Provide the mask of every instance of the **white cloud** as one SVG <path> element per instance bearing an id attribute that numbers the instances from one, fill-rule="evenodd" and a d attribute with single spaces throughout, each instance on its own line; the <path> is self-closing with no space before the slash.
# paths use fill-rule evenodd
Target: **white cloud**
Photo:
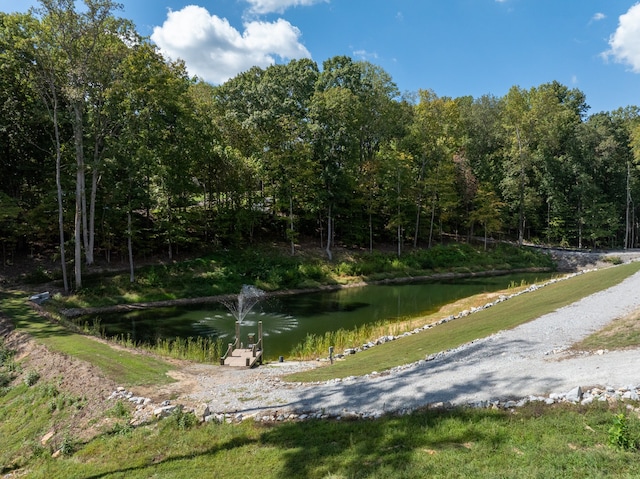
<path id="1" fill-rule="evenodd" d="M 162 26 L 155 27 L 151 38 L 166 56 L 174 60 L 179 58 L 184 60 L 190 75 L 195 75 L 211 83 L 220 84 L 241 72 L 255 66 L 266 67 L 276 62 L 276 58 L 287 59 L 310 57 L 310 53 L 299 40 L 300 30 L 281 18 L 273 22 L 252 21 L 244 24 L 244 32 L 241 33 L 230 24 L 228 20 L 211 14 L 203 7 L 191 5 L 177 11 L 170 11 Z"/>
<path id="2" fill-rule="evenodd" d="M 322 2 L 327 2 L 330 0 L 246 0 L 251 6 L 248 12 L 255 14 L 282 13 L 288 8 L 296 6 L 310 6 Z"/>
<path id="3" fill-rule="evenodd" d="M 614 61 L 626 64 L 630 66 L 633 72 L 640 73 L 640 3 L 636 3 L 624 14 L 619 17 L 619 24 L 615 33 L 610 37 L 609 41 L 610 49 L 602 54 L 605 59 L 613 57 Z"/>
<path id="4" fill-rule="evenodd" d="M 356 57 L 360 58 L 363 60 L 373 59 L 374 60 L 378 59 L 378 57 L 377 53 L 373 52 L 369 52 L 365 50 L 354 50 L 353 52 L 353 56 Z"/>
<path id="5" fill-rule="evenodd" d="M 592 17 L 592 21 L 600 21 L 606 19 L 606 15 L 600 12 L 597 13 L 593 15 L 595 16 Z"/>

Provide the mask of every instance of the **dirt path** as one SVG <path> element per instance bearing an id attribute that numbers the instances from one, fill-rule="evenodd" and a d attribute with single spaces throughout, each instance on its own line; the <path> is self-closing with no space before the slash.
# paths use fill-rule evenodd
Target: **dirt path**
<path id="1" fill-rule="evenodd" d="M 415 409 L 436 403 L 447 402 L 458 405 L 508 399 L 520 399 L 532 396 L 566 393 L 578 386 L 586 389 L 596 386 L 609 386 L 617 389 L 632 386 L 635 390 L 640 384 L 640 349 L 607 352 L 603 354 L 576 354 L 570 349 L 573 344 L 617 318 L 621 318 L 640 308 L 640 272 L 619 284 L 510 330 L 506 330 L 463 346 L 432 361 L 422 361 L 383 373 L 313 384 L 287 384 L 280 381 L 277 374 L 266 372 L 264 377 L 246 377 L 241 387 L 209 383 L 206 377 L 201 378 L 200 392 L 191 395 L 192 399 L 207 402 L 212 410 L 247 415 L 269 415 L 286 411 L 299 414 L 323 412 L 337 416 L 346 411 L 362 416 L 378 415 L 387 412 Z"/>
<path id="2" fill-rule="evenodd" d="M 317 362 L 295 362 L 275 363 L 251 370 L 237 370 L 218 366 L 174 361 L 175 369 L 170 374 L 175 382 L 166 385 L 135 388 L 134 394 L 150 398 L 155 403 L 169 400 L 191 406 L 205 402 L 215 411 L 240 412 L 274 411 L 285 408 L 298 410 L 319 408 L 337 410 L 352 407 L 388 410 L 392 404 L 416 405 L 439 400 L 463 401 L 468 399 L 508 394 L 544 393 L 552 388 L 576 383 L 584 385 L 590 382 L 625 381 L 640 384 L 640 351 L 612 353 L 600 357 L 572 358 L 545 355 L 544 351 L 530 357 L 506 348 L 504 341 L 518 344 L 508 332 L 482 342 L 475 348 L 450 358 L 445 363 L 433 362 L 392 373 L 310 386 L 284 383 L 281 378 L 289 373 L 319 366 Z M 54 383 L 68 394 L 84 399 L 86 405 L 76 413 L 70 426 L 73 434 L 80 438 L 90 437 L 105 425 L 94 422 L 111 404 L 106 400 L 120 384 L 106 378 L 100 370 L 85 362 L 48 350 L 25 334 L 14 331 L 9 320 L 0 313 L 0 334 L 8 348 L 16 350 L 16 359 L 23 364 L 23 374 L 30 370 L 38 370 L 43 380 Z M 568 313 L 579 319 L 589 311 L 598 308 L 605 323 L 621 313 L 618 306 L 640 307 L 640 276 L 636 275 L 623 284 L 635 281 L 633 288 L 624 290 L 613 288 L 596 296 L 588 306 L 573 305 L 562 310 L 559 322 L 565 321 Z M 566 264 L 590 266 L 601 261 L 603 257 L 590 254 L 572 253 L 563 257 Z M 614 253 L 626 259 L 639 256 L 638 252 Z M 492 355 L 482 357 L 483 351 L 493 351 Z M 533 326 L 543 324 L 534 320 Z M 503 351 L 513 351 L 505 356 Z"/>

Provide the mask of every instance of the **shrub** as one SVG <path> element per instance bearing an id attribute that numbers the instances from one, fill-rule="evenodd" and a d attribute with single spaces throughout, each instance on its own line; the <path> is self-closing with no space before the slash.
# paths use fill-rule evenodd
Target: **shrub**
<path id="1" fill-rule="evenodd" d="M 128 418 L 130 415 L 130 413 L 122 400 L 118 400 L 113 407 L 106 411 L 108 416 L 119 418 Z"/>
<path id="2" fill-rule="evenodd" d="M 619 450 L 629 450 L 637 448 L 637 441 L 631 437 L 629 429 L 628 420 L 624 413 L 619 413 L 614 416 L 613 424 L 609 431 L 609 444 L 613 447 Z"/>
<path id="3" fill-rule="evenodd" d="M 189 429 L 194 426 L 198 423 L 196 416 L 191 412 L 185 412 L 181 407 L 177 407 L 168 418 L 169 422 L 176 425 L 180 430 L 185 430 Z"/>
<path id="4" fill-rule="evenodd" d="M 4 388 L 8 386 L 11 382 L 12 378 L 9 374 L 4 372 L 0 372 L 0 388 Z"/>
<path id="5" fill-rule="evenodd" d="M 24 379 L 25 384 L 30 387 L 36 384 L 40 378 L 39 372 L 32 370 L 28 371 Z"/>
<path id="6" fill-rule="evenodd" d="M 109 432 L 109 434 L 113 435 L 122 436 L 127 436 L 131 434 L 135 427 L 128 422 L 116 422 L 113 426 Z"/>
<path id="7" fill-rule="evenodd" d="M 62 455 L 66 456 L 70 456 L 74 452 L 75 444 L 72 438 L 67 434 L 65 434 L 65 435 L 60 446 L 60 451 Z"/>
<path id="8" fill-rule="evenodd" d="M 3 366 L 10 361 L 11 361 L 14 355 L 14 351 L 11 350 L 7 348 L 2 340 L 0 340 L 0 366 Z"/>

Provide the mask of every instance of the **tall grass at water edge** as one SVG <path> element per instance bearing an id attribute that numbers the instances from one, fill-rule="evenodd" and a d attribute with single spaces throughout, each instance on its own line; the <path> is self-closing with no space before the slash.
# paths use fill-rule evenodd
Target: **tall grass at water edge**
<path id="1" fill-rule="evenodd" d="M 207 363 L 217 363 L 227 350 L 227 346 L 221 338 L 197 337 L 179 338 L 181 337 L 160 339 L 153 344 L 134 341 L 130 335 L 119 335 L 119 336 L 108 338 L 108 340 L 125 347 L 145 350 L 163 357 Z"/>
<path id="2" fill-rule="evenodd" d="M 96 336 L 126 348 L 143 350 L 161 356 L 184 360 L 208 363 L 217 363 L 227 350 L 227 345 L 223 339 L 199 336 L 183 338 L 179 337 L 171 338 L 159 338 L 153 343 L 134 340 L 130 334 L 122 334 L 115 336 L 107 336 L 99 318 L 94 318 L 92 324 L 85 322 L 82 329 L 85 334 Z"/>
<path id="3" fill-rule="evenodd" d="M 350 348 L 355 348 L 375 340 L 384 336 L 397 336 L 405 332 L 415 329 L 414 321 L 410 320 L 408 321 L 396 322 L 380 321 L 375 323 L 362 325 L 353 329 L 340 329 L 336 331 L 330 331 L 320 335 L 308 334 L 302 342 L 298 344 L 291 350 L 290 355 L 293 359 L 306 360 L 316 359 L 320 357 L 327 357 L 329 348 L 333 347 L 336 353 L 341 352 Z"/>
<path id="4" fill-rule="evenodd" d="M 465 273 L 500 269 L 505 270 L 536 267 L 553 268 L 553 262 L 549 256 L 539 251 L 507 245 L 499 245 L 487 252 L 465 244 L 454 244 L 445 246 L 436 246 L 430 249 L 410 251 L 398 258 L 396 254 L 379 252 L 368 253 L 352 252 L 337 252 L 333 262 L 317 256 L 303 254 L 291 256 L 276 250 L 260 248 L 234 251 L 222 251 L 203 257 L 182 262 L 142 267 L 136 271 L 136 282 L 130 283 L 129 273 L 115 272 L 110 274 L 88 275 L 83 289 L 74 296 L 55 298 L 59 308 L 85 307 L 188 298 L 194 298 L 237 293 L 244 284 L 252 284 L 266 291 L 312 288 L 329 284 L 343 284 L 361 281 L 371 281 L 420 276 L 446 272 Z"/>
<path id="5" fill-rule="evenodd" d="M 292 348 L 290 355 L 293 359 L 304 360 L 310 360 L 328 356 L 329 347 L 333 347 L 335 352 L 339 353 L 352 348 L 357 348 L 383 337 L 398 336 L 414 330 L 434 321 L 433 314 L 426 318 L 416 318 L 401 320 L 383 321 L 362 325 L 353 329 L 340 329 L 336 331 L 330 331 L 320 335 L 314 334 L 308 334 L 303 341 Z M 508 285 L 507 290 L 512 291 L 525 288 L 533 284 L 523 279 L 517 284 L 514 280 Z"/>

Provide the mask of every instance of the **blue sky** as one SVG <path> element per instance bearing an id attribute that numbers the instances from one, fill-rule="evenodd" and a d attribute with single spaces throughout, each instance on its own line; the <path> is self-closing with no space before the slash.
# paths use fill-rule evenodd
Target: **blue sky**
<path id="1" fill-rule="evenodd" d="M 151 38 L 168 57 L 184 59 L 190 73 L 217 84 L 254 65 L 265 67 L 275 62 L 281 63 L 293 58 L 310 57 L 319 64 L 336 54 L 369 61 L 385 69 L 404 93 L 430 88 L 439 96 L 455 97 L 469 95 L 476 97 L 487 94 L 503 97 L 514 84 L 526 89 L 555 80 L 571 88 L 578 88 L 585 93 L 592 113 L 640 104 L 640 2 L 633 0 L 259 0 L 120 0 L 124 7 L 119 16 L 133 20 L 140 33 Z M 0 11 L 24 11 L 39 3 L 34 0 L 0 0 Z"/>

